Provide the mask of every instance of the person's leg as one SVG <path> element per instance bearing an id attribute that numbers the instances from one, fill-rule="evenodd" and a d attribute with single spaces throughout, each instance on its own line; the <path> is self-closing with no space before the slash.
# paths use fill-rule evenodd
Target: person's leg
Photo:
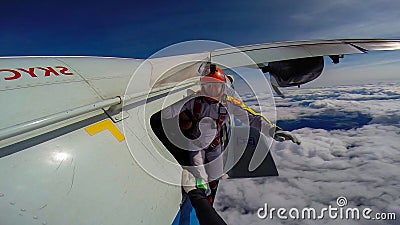
<path id="1" fill-rule="evenodd" d="M 209 201 L 212 206 L 215 199 L 220 177 L 224 174 L 223 167 L 223 158 L 221 154 L 221 148 L 219 145 L 218 147 L 214 149 L 211 151 L 206 152 L 206 158 L 208 163 L 206 165 L 206 171 L 209 177 L 209 181 L 210 193 L 208 196 Z"/>
<path id="2" fill-rule="evenodd" d="M 211 192 L 210 196 L 208 196 L 208 200 L 213 207 L 213 203 L 214 203 L 217 191 L 219 182 L 219 180 L 213 180 L 212 182 L 211 180 L 209 184 Z"/>
<path id="3" fill-rule="evenodd" d="M 200 183 L 196 184 L 198 188 L 201 188 L 200 185 L 204 185 L 204 188 L 207 196 L 211 194 L 210 188 L 209 188 L 208 184 L 209 176 L 207 172 L 205 167 L 206 159 L 206 154 L 204 150 L 200 150 L 202 151 L 191 151 L 190 154 L 190 158 L 192 167 L 191 167 L 186 168 L 193 174 Z M 201 180 L 197 179 L 201 178 Z"/>
<path id="4" fill-rule="evenodd" d="M 205 166 L 206 173 L 208 174 L 208 181 L 216 180 L 220 179 L 223 174 L 224 174 L 223 167 L 223 157 L 221 154 L 221 146 L 219 145 L 214 149 L 210 151 L 205 152 L 206 163 Z"/>
<path id="5" fill-rule="evenodd" d="M 205 151 L 203 150 L 199 151 L 190 151 L 189 156 L 190 154 L 190 159 L 191 167 L 188 168 L 189 171 L 197 178 L 201 178 L 207 181 L 208 177 L 204 164 L 205 164 Z"/>
<path id="6" fill-rule="evenodd" d="M 204 167 L 205 157 L 205 152 L 203 151 L 189 151 L 189 165 L 191 166 L 184 166 L 184 169 L 186 169 L 192 173 L 195 178 L 203 178 L 204 181 L 206 181 L 208 176 Z M 180 212 L 179 225 L 191 225 L 191 215 L 193 208 L 188 195 L 182 191 L 182 202 L 180 208 Z M 209 189 L 208 185 L 204 182 L 207 189 Z M 211 191 L 209 190 L 209 194 L 211 194 Z"/>

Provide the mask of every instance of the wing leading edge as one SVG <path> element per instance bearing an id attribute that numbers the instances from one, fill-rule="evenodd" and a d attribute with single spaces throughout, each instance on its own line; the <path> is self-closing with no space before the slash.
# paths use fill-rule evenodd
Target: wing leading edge
<path id="1" fill-rule="evenodd" d="M 339 40 L 300 41 L 269 43 L 243 46 L 216 50 L 211 52 L 211 58 L 213 62 L 217 62 L 229 68 L 244 66 L 256 66 L 260 63 L 272 62 L 286 60 L 322 56 L 354 54 L 361 54 L 370 51 L 395 50 L 400 50 L 400 40 L 361 39 L 341 39 Z M 238 61 L 243 54 L 245 54 L 254 61 L 255 64 L 248 64 Z"/>

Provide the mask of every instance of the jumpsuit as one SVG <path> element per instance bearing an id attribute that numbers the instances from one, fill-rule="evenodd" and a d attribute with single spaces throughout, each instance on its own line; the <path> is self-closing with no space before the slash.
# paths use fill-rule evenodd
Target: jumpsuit
<path id="1" fill-rule="evenodd" d="M 216 145 L 212 145 L 215 139 L 220 138 L 221 126 L 225 126 L 229 127 L 231 116 L 234 116 L 242 122 L 268 135 L 271 135 L 271 129 L 278 128 L 263 116 L 250 109 L 239 100 L 230 96 L 225 95 L 221 101 L 208 101 L 204 96 L 194 96 L 167 107 L 162 112 L 162 118 L 168 119 L 175 118 L 179 118 L 181 113 L 184 112 L 190 117 L 198 117 L 192 121 L 191 129 L 185 132 L 185 136 L 180 136 L 185 139 L 186 147 L 189 156 L 190 168 L 187 168 L 194 176 L 200 180 L 196 187 L 204 189 L 204 196 L 207 196 L 211 209 L 218 184 L 218 180 L 224 175 L 224 163 L 222 153 L 223 150 L 222 141 L 218 141 Z M 189 224 L 187 221 L 191 208 L 191 204 L 188 200 L 190 196 L 183 194 L 182 200 L 180 225 Z M 195 206 L 197 216 L 199 213 Z"/>

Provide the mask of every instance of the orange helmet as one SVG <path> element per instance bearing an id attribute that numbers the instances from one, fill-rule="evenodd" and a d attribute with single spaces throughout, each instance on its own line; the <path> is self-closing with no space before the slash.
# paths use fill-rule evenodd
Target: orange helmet
<path id="1" fill-rule="evenodd" d="M 221 98 L 225 93 L 225 86 L 227 78 L 223 71 L 215 66 L 216 65 L 211 65 L 210 68 L 210 73 L 206 75 L 201 77 L 200 79 L 202 94 L 204 94 L 207 100 L 212 101 L 219 101 Z"/>
<path id="2" fill-rule="evenodd" d="M 216 67 L 213 67 L 211 64 L 210 69 L 210 73 L 200 78 L 200 82 L 220 82 L 226 83 L 226 76 L 222 70 Z"/>

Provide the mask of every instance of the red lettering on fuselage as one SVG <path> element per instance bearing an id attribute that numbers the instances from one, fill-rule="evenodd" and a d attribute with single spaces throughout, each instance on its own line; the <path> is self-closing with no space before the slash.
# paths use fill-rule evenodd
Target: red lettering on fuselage
<path id="1" fill-rule="evenodd" d="M 4 80 L 8 81 L 11 80 L 15 80 L 25 76 L 27 75 L 22 76 L 23 74 L 27 74 L 32 78 L 46 77 L 50 77 L 53 73 L 54 76 L 58 76 L 61 74 L 67 76 L 74 75 L 74 73 L 67 71 L 70 69 L 64 66 L 54 66 L 54 68 L 52 67 L 32 67 L 27 69 L 23 68 L 9 69 L 0 69 L 0 76 L 4 74 Z M 21 72 L 25 72 L 22 74 L 21 76 Z"/>
<path id="2" fill-rule="evenodd" d="M 55 74 L 53 75 L 59 76 L 59 75 L 53 68 L 49 67 L 44 68 L 42 67 L 36 67 L 39 69 L 45 71 L 45 76 L 50 76 L 51 73 Z"/>
<path id="3" fill-rule="evenodd" d="M 20 69 L 20 71 L 28 73 L 31 77 L 36 77 L 38 76 L 34 73 L 34 69 L 36 68 L 30 68 L 27 70 L 22 68 L 18 68 L 19 71 Z"/>
<path id="4" fill-rule="evenodd" d="M 71 72 L 67 72 L 68 70 L 68 68 L 63 66 L 56 66 L 54 67 L 60 69 L 60 71 L 59 72 L 64 75 L 73 75 L 73 73 Z"/>
<path id="5" fill-rule="evenodd" d="M 6 77 L 3 79 L 8 80 L 13 80 L 17 79 L 21 77 L 21 75 L 18 71 L 7 69 L 0 69 L 0 72 L 6 72 L 11 73 L 14 75 L 11 77 Z"/>

